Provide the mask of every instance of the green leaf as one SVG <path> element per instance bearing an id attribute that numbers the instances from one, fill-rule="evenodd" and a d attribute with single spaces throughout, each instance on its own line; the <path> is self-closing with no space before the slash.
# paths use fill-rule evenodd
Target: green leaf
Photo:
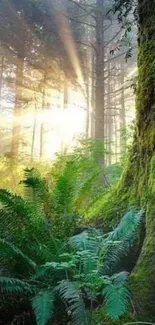
<path id="1" fill-rule="evenodd" d="M 121 240 L 130 239 L 130 240 L 135 237 L 135 234 L 139 228 L 139 226 L 141 223 L 144 216 L 144 210 L 138 211 L 136 209 L 132 209 L 126 213 L 121 220 L 119 224 L 110 235 L 109 234 L 108 240 Z"/>
<path id="2" fill-rule="evenodd" d="M 66 281 L 61 281 L 59 285 L 57 287 L 58 292 L 63 301 L 68 304 L 73 320 L 77 325 L 86 325 L 87 323 L 86 311 L 84 303 L 82 298 L 79 293 L 79 292 L 72 282 Z"/>
<path id="3" fill-rule="evenodd" d="M 14 278 L 0 276 L 0 292 L 5 293 L 11 294 L 20 293 L 33 293 L 34 289 L 34 288 L 27 283 L 18 279 Z"/>
<path id="4" fill-rule="evenodd" d="M 32 308 L 33 308 L 36 319 L 37 325 L 46 325 L 48 321 L 52 316 L 54 311 L 54 293 L 53 291 L 45 290 L 46 291 L 41 291 L 39 294 L 32 298 Z"/>
<path id="5" fill-rule="evenodd" d="M 105 303 L 107 311 L 107 315 L 110 319 L 114 320 L 118 320 L 120 316 L 122 316 L 126 311 L 128 306 L 129 300 L 129 292 L 127 286 L 128 277 L 128 273 L 126 272 L 121 272 L 117 274 L 116 274 L 111 277 L 107 277 L 103 278 L 104 283 L 104 287 L 102 291 L 103 296 L 105 297 Z"/>
<path id="6" fill-rule="evenodd" d="M 16 246 L 9 242 L 4 239 L 0 238 L 0 247 L 2 246 L 4 251 L 5 248 L 10 248 L 12 252 L 15 256 L 20 258 L 24 262 L 28 265 L 34 270 L 36 270 L 36 263 L 32 260 L 18 248 Z"/>

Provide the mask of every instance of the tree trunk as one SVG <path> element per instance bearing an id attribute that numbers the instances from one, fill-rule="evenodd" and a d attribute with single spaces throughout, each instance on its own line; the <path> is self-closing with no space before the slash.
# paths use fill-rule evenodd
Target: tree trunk
<path id="1" fill-rule="evenodd" d="M 87 106 L 86 121 L 86 138 L 89 138 L 89 133 L 90 135 L 89 129 L 90 131 L 90 99 L 89 84 L 89 77 L 86 83 L 86 98 Z"/>
<path id="2" fill-rule="evenodd" d="M 118 134 L 117 130 L 118 132 L 117 127 L 117 118 L 116 114 L 118 113 L 116 113 L 117 111 L 115 106 L 113 119 L 114 135 L 114 143 L 115 147 L 114 149 L 115 163 L 119 162 L 118 161 L 118 137 L 117 132 Z"/>
<path id="3" fill-rule="evenodd" d="M 104 23 L 103 0 L 97 0 L 96 3 L 96 75 L 95 96 L 95 139 L 99 140 L 103 140 L 104 138 Z"/>
<path id="4" fill-rule="evenodd" d="M 1 108 L 2 94 L 3 84 L 3 80 L 4 66 L 4 59 L 5 61 L 4 56 L 2 56 L 1 59 L 0 74 L 0 108 Z"/>
<path id="5" fill-rule="evenodd" d="M 151 322 L 155 322 L 155 277 L 154 273 L 155 269 L 155 22 L 155 0 L 138 0 L 139 21 L 138 42 L 139 51 L 138 56 L 138 82 L 136 96 L 136 124 L 133 145 L 130 153 L 130 157 L 125 168 L 117 189 L 106 196 L 98 214 L 98 224 L 102 222 L 105 228 L 110 222 L 112 226 L 117 223 L 124 212 L 130 207 L 135 206 L 139 208 L 145 208 L 145 227 L 144 240 L 141 252 L 136 265 L 131 275 L 130 286 L 132 297 L 136 312 L 136 320 Z"/>
<path id="6" fill-rule="evenodd" d="M 64 90 L 64 108 L 67 108 L 68 106 L 68 86 L 67 81 L 65 81 Z"/>
<path id="7" fill-rule="evenodd" d="M 92 81 L 91 86 L 91 138 L 94 138 L 95 136 L 95 121 L 94 117 L 95 111 L 95 58 L 94 49 L 92 49 L 92 66 L 91 77 Z"/>
<path id="8" fill-rule="evenodd" d="M 41 123 L 40 134 L 40 160 L 42 160 L 43 156 L 44 152 L 43 154 L 44 147 L 43 149 L 44 145 L 44 121 Z M 42 105 L 41 112 L 44 113 L 45 109 L 46 102 L 45 104 L 46 98 L 46 74 L 44 71 L 43 84 L 42 100 Z M 44 115 L 43 118 L 44 119 Z"/>
<path id="9" fill-rule="evenodd" d="M 19 152 L 20 140 L 20 130 L 21 126 L 20 123 L 20 119 L 22 112 L 22 107 L 23 103 L 22 98 L 22 88 L 23 74 L 24 56 L 22 55 L 17 57 L 16 79 L 16 96 L 15 101 L 14 116 L 12 134 L 12 145 L 11 152 L 13 156 L 17 156 Z"/>
<path id="10" fill-rule="evenodd" d="M 124 151 L 126 147 L 126 120 L 125 103 L 124 85 L 124 69 L 125 69 L 124 65 L 124 61 L 122 63 L 122 59 L 120 62 L 120 81 L 122 89 L 121 91 L 120 108 L 120 140 L 121 156 L 125 153 Z M 124 57 L 123 59 L 124 60 Z"/>
<path id="11" fill-rule="evenodd" d="M 112 161 L 112 145 L 113 127 L 113 119 L 112 114 L 113 114 L 111 98 L 111 85 L 110 68 L 110 62 L 108 62 L 108 79 L 107 96 L 107 132 L 108 146 L 107 150 L 108 154 L 108 164 L 111 165 Z"/>
<path id="12" fill-rule="evenodd" d="M 35 98 L 35 109 L 34 114 L 33 129 L 32 137 L 31 152 L 31 162 L 33 162 L 34 156 L 34 152 L 35 138 L 36 132 L 37 118 L 37 108 L 36 95 Z"/>
<path id="13" fill-rule="evenodd" d="M 155 277 L 154 273 L 155 269 L 155 22 L 155 0 L 139 0 L 138 4 L 139 18 L 139 43 L 138 66 L 138 85 L 136 102 L 137 116 L 136 128 L 135 133 L 131 156 L 127 167 L 127 171 L 124 171 L 123 179 L 120 185 L 119 193 L 120 197 L 126 196 L 128 204 L 135 204 L 141 207 L 144 206 L 146 211 L 146 231 L 145 238 L 141 253 L 134 271 L 131 277 L 131 289 L 138 317 L 143 321 L 155 321 Z"/>

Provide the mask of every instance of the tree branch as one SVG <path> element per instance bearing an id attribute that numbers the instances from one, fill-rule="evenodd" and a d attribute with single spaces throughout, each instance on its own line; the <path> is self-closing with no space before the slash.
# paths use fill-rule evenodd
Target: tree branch
<path id="1" fill-rule="evenodd" d="M 105 45 L 106 46 L 110 44 L 119 34 L 121 32 L 121 28 L 112 38 L 112 39 L 108 41 Z"/>
<path id="2" fill-rule="evenodd" d="M 71 17 L 63 13 L 64 16 L 70 20 L 77 22 L 77 23 L 85 25 L 91 27 L 95 28 L 96 26 L 93 24 L 92 24 L 78 20 L 78 19 Z"/>
<path id="3" fill-rule="evenodd" d="M 78 7 L 84 11 L 95 20 L 96 20 L 96 18 L 93 14 L 83 7 L 83 4 L 82 6 L 79 2 L 78 4 L 75 0 L 67 0 L 74 4 Z"/>
<path id="4" fill-rule="evenodd" d="M 122 56 L 126 54 L 126 51 L 125 51 L 121 53 L 120 54 L 109 59 L 104 61 L 106 63 L 113 60 L 117 59 L 117 58 Z M 137 48 L 137 44 L 136 46 L 134 46 L 133 45 L 132 50 Z"/>

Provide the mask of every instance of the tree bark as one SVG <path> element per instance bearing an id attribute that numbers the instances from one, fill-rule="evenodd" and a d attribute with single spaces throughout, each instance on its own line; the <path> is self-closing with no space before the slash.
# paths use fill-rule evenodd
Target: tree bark
<path id="1" fill-rule="evenodd" d="M 104 138 L 104 15 L 103 8 L 104 0 L 97 0 L 96 3 L 96 75 L 95 96 L 95 139 L 99 140 L 103 140 Z"/>
<path id="2" fill-rule="evenodd" d="M 92 66 L 91 77 L 92 81 L 91 86 L 91 138 L 94 138 L 95 136 L 95 117 L 94 119 L 95 111 L 95 56 L 94 49 L 92 49 Z"/>
<path id="3" fill-rule="evenodd" d="M 87 105 L 86 120 L 86 138 L 90 138 L 89 137 L 90 131 L 89 133 L 90 127 L 90 99 L 89 84 L 89 77 L 86 82 L 86 99 Z"/>
<path id="4" fill-rule="evenodd" d="M 103 224 L 105 228 L 109 223 L 112 225 L 118 223 L 123 213 L 130 207 L 136 206 L 139 210 L 142 206 L 145 210 L 145 223 L 144 240 L 140 255 L 136 265 L 131 275 L 130 284 L 132 299 L 136 313 L 135 318 L 144 322 L 155 322 L 155 22 L 155 0 L 139 0 L 138 3 L 138 68 L 138 82 L 136 94 L 136 123 L 133 143 L 128 161 L 126 165 L 117 189 L 113 190 L 105 196 L 98 212 L 98 217 L 97 224 Z"/>
<path id="5" fill-rule="evenodd" d="M 41 122 L 40 133 L 40 160 L 44 159 L 43 158 L 44 150 L 44 122 L 45 121 Z M 42 105 L 41 112 L 44 113 L 46 106 L 45 108 L 46 102 L 46 72 L 44 72 L 43 83 L 42 99 Z M 44 120 L 44 115 L 43 118 Z"/>
<path id="6" fill-rule="evenodd" d="M 35 138 L 36 132 L 37 118 L 37 108 L 36 95 L 35 98 L 35 108 L 34 115 L 33 128 L 32 137 L 31 152 L 31 162 L 33 162 L 34 156 L 34 152 Z"/>
<path id="7" fill-rule="evenodd" d="M 125 105 L 125 101 L 124 84 L 124 76 L 125 78 L 124 71 L 125 73 L 124 61 L 122 63 L 122 60 L 120 60 L 120 82 L 122 90 L 121 89 L 120 107 L 121 105 L 120 110 L 120 140 L 121 156 L 125 153 L 124 151 L 126 147 L 126 118 Z M 123 59 L 124 60 L 124 57 Z"/>
<path id="8" fill-rule="evenodd" d="M 108 146 L 107 150 L 108 154 L 108 164 L 111 165 L 112 161 L 112 143 L 113 129 L 113 119 L 112 115 L 113 113 L 111 99 L 111 94 L 110 96 L 111 90 L 111 85 L 110 68 L 110 62 L 108 62 L 108 79 L 107 96 L 107 132 Z"/>
<path id="9" fill-rule="evenodd" d="M 23 74 L 24 56 L 25 55 L 21 55 L 17 57 L 16 79 L 16 94 L 15 101 L 14 116 L 13 120 L 12 139 L 11 153 L 13 156 L 17 156 L 19 154 L 20 138 L 20 130 L 21 126 L 20 119 L 22 112 L 22 107 L 23 103 L 22 98 L 22 88 Z"/>
<path id="10" fill-rule="evenodd" d="M 3 55 L 1 58 L 0 74 L 0 109 L 1 107 L 2 93 L 3 84 L 3 80 L 4 66 L 4 61 L 5 59 Z"/>
<path id="11" fill-rule="evenodd" d="M 120 184 L 119 193 L 120 198 L 125 197 L 127 198 L 128 205 L 134 204 L 145 207 L 146 213 L 146 225 L 145 238 L 141 253 L 134 271 L 133 272 L 131 278 L 131 292 L 132 292 L 138 318 L 143 321 L 155 321 L 155 241 L 155 22 L 155 0 L 138 0 L 139 24 L 139 43 L 138 66 L 138 85 L 136 97 L 136 126 L 132 150 L 129 162 Z"/>

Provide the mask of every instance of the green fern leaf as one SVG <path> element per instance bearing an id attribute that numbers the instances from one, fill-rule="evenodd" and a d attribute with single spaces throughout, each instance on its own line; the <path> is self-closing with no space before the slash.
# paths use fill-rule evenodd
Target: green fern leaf
<path id="1" fill-rule="evenodd" d="M 48 321 L 52 316 L 54 311 L 54 293 L 53 291 L 45 290 L 47 291 L 42 291 L 34 297 L 32 299 L 32 308 L 33 308 L 36 319 L 37 325 L 46 325 Z"/>
<path id="2" fill-rule="evenodd" d="M 103 278 L 104 284 L 104 289 L 103 287 L 102 293 L 105 298 L 105 303 L 107 311 L 107 315 L 110 319 L 114 320 L 118 320 L 120 316 L 122 316 L 126 311 L 128 306 L 129 300 L 129 292 L 127 287 L 128 277 L 128 273 L 126 272 L 121 272 L 117 274 L 116 274 L 111 277 L 107 277 Z"/>
<path id="3" fill-rule="evenodd" d="M 28 293 L 32 294 L 34 292 L 35 288 L 34 288 L 27 283 L 18 279 L 14 278 L 0 276 L 0 292 L 9 294 L 22 293 Z"/>
<path id="4" fill-rule="evenodd" d="M 15 256 L 20 258 L 24 262 L 28 265 L 34 270 L 36 270 L 36 263 L 33 261 L 25 254 L 19 249 L 11 243 L 7 241 L 4 239 L 0 238 L 0 249 L 2 246 L 3 250 L 7 248 L 11 249 L 12 252 Z"/>
<path id="5" fill-rule="evenodd" d="M 67 304 L 72 316 L 74 322 L 78 325 L 86 325 L 87 323 L 86 311 L 85 306 L 83 300 L 78 291 L 72 282 L 66 281 L 61 281 L 59 285 L 57 287 L 58 292 L 63 301 Z"/>
<path id="6" fill-rule="evenodd" d="M 128 255 L 131 248 L 134 244 L 135 243 L 140 230 L 140 226 L 141 226 L 144 214 L 144 212 L 143 211 L 139 211 L 132 209 L 124 215 L 118 226 L 114 229 L 102 243 L 102 247 L 101 252 L 104 262 L 101 268 L 100 269 L 100 274 L 105 274 L 112 275 L 112 274 L 120 271 L 120 263 L 123 258 Z"/>
<path id="7" fill-rule="evenodd" d="M 135 238 L 135 234 L 138 229 L 139 229 L 139 225 L 140 225 L 143 219 L 144 214 L 143 210 L 139 211 L 135 210 L 137 209 L 133 209 L 129 211 L 124 215 L 119 224 L 111 234 L 109 235 L 108 240 L 121 240 L 130 239 L 130 240 Z"/>

